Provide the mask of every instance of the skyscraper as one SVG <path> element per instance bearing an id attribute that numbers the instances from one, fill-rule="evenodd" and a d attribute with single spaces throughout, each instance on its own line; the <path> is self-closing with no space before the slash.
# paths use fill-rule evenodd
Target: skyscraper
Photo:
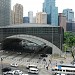
<path id="1" fill-rule="evenodd" d="M 13 9 L 14 13 L 14 24 L 22 24 L 23 22 L 23 6 L 22 5 L 17 3 L 18 4 L 14 5 Z"/>
<path id="2" fill-rule="evenodd" d="M 29 23 L 29 18 L 27 17 L 23 17 L 23 23 Z"/>
<path id="3" fill-rule="evenodd" d="M 74 13 L 72 9 L 64 9 L 63 12 L 64 16 L 66 16 L 67 21 L 72 22 L 74 19 Z"/>
<path id="4" fill-rule="evenodd" d="M 46 12 L 47 14 L 47 23 L 49 24 L 58 26 L 58 7 L 55 6 L 55 0 L 45 0 L 43 4 L 43 12 Z"/>
<path id="5" fill-rule="evenodd" d="M 30 11 L 28 12 L 29 22 L 29 23 L 33 23 L 33 13 L 34 12 Z"/>
<path id="6" fill-rule="evenodd" d="M 14 24 L 14 12 L 15 11 L 11 10 L 11 24 Z"/>
<path id="7" fill-rule="evenodd" d="M 36 23 L 45 24 L 47 24 L 47 14 L 44 12 L 39 12 L 37 13 L 36 14 Z"/>
<path id="8" fill-rule="evenodd" d="M 10 25 L 10 20 L 11 16 L 10 11 L 11 13 L 11 0 L 0 0 L 0 26 L 3 26 Z"/>
<path id="9" fill-rule="evenodd" d="M 64 28 L 64 32 L 66 32 L 66 16 L 63 15 L 63 13 L 59 13 L 58 20 L 58 25 Z"/>

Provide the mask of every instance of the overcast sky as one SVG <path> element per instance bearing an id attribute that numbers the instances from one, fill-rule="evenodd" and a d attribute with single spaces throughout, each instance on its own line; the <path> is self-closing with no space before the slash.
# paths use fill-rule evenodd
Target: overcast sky
<path id="1" fill-rule="evenodd" d="M 43 4 L 44 0 L 12 0 L 11 3 L 12 7 L 11 5 L 12 9 L 13 7 L 16 3 L 22 4 L 24 8 L 24 16 L 28 16 L 28 11 L 33 11 L 35 17 L 35 14 L 37 11 L 39 11 L 37 12 L 42 11 L 42 5 L 43 7 L 42 2 Z M 60 12 L 60 14 L 63 10 L 64 9 L 69 8 L 73 9 L 74 13 L 75 11 L 75 0 L 56 0 L 56 5 L 58 8 L 58 12 Z"/>

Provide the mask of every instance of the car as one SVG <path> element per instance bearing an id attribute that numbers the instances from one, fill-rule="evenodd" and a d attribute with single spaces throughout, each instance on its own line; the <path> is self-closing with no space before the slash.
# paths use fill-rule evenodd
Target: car
<path id="1" fill-rule="evenodd" d="M 37 65 L 27 65 L 26 67 L 27 69 L 32 68 L 37 68 Z"/>
<path id="2" fill-rule="evenodd" d="M 24 75 L 30 75 L 28 74 L 21 74 Z"/>
<path id="3" fill-rule="evenodd" d="M 4 74 L 5 75 L 25 75 L 22 71 L 18 70 L 12 70 L 14 71 L 9 71 Z"/>
<path id="4" fill-rule="evenodd" d="M 11 64 L 10 63 L 11 67 L 17 67 L 19 66 L 15 63 Z"/>
<path id="5" fill-rule="evenodd" d="M 29 68 L 28 73 L 37 74 L 39 73 L 39 70 L 36 68 Z"/>
<path id="6" fill-rule="evenodd" d="M 22 74 L 24 73 L 20 70 L 14 70 L 14 73 L 18 74 Z"/>
<path id="7" fill-rule="evenodd" d="M 66 75 L 64 74 L 55 74 L 58 75 Z"/>
<path id="8" fill-rule="evenodd" d="M 21 52 L 17 52 L 18 56 L 19 55 L 23 54 Z"/>
<path id="9" fill-rule="evenodd" d="M 3 72 L 11 71 L 11 68 L 10 67 L 6 67 L 2 69 L 2 73 Z"/>
<path id="10" fill-rule="evenodd" d="M 39 56 L 43 57 L 47 57 L 47 54 L 42 54 Z"/>
<path id="11" fill-rule="evenodd" d="M 61 61 L 59 62 L 62 64 L 65 62 Z"/>
<path id="12" fill-rule="evenodd" d="M 13 71 L 9 71 L 3 74 L 4 75 L 14 75 L 14 72 Z"/>
<path id="13" fill-rule="evenodd" d="M 5 53 L 9 53 L 7 50 Z"/>

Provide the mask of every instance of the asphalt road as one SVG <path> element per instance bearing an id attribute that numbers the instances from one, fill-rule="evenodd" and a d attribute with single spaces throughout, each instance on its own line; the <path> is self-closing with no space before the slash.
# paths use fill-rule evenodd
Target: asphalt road
<path id="1" fill-rule="evenodd" d="M 9 65 L 11 64 L 3 64 L 3 68 L 8 67 L 11 67 L 12 71 L 13 70 L 19 70 L 23 71 L 24 74 L 33 75 L 33 74 L 29 74 L 28 72 L 28 68 L 27 70 L 26 67 L 19 66 L 17 67 L 12 67 Z M 50 72 L 45 69 L 39 69 L 39 74 L 38 75 L 51 75 Z M 2 65 L 0 63 L 0 75 L 1 73 Z M 38 74 L 34 74 L 35 75 L 36 75 Z"/>
<path id="2" fill-rule="evenodd" d="M 17 69 L 15 70 L 20 70 L 24 72 L 24 73 L 29 75 L 33 75 L 34 74 L 29 74 L 27 68 L 26 70 L 26 66 L 30 63 L 30 64 L 34 64 L 38 65 L 39 73 L 38 75 L 50 75 L 50 70 L 48 70 L 45 68 L 47 66 L 47 63 L 43 61 L 44 58 L 39 59 L 39 55 L 31 54 L 31 55 L 26 53 L 18 54 L 19 53 L 9 52 L 4 52 L 0 51 L 0 58 L 3 58 L 2 64 L 1 63 L 0 61 L 0 70 L 1 68 L 2 70 L 2 66 L 3 64 L 3 68 L 6 67 L 11 67 L 13 71 L 14 70 Z M 19 66 L 17 68 L 13 67 L 10 66 L 11 63 L 17 63 Z M 47 62 L 47 57 L 46 60 Z M 45 65 L 45 67 L 43 66 Z M 1 70 L 0 71 L 1 74 Z M 34 75 L 36 75 L 35 73 Z"/>
<path id="3" fill-rule="evenodd" d="M 39 59 L 39 55 L 31 54 L 24 53 L 20 54 L 19 54 L 15 52 L 4 52 L 0 51 L 0 58 L 3 58 L 2 65 L 0 61 L 0 69 L 1 69 L 3 64 L 3 67 L 11 67 L 13 71 L 14 69 L 15 71 L 15 69 L 23 71 L 24 73 L 29 75 L 33 75 L 34 74 L 29 74 L 27 69 L 26 68 L 27 65 L 30 64 L 36 64 L 37 65 L 39 70 L 39 74 L 37 75 L 52 75 L 51 72 L 52 65 L 53 66 L 54 66 L 60 63 L 60 61 L 63 61 L 65 63 L 69 63 L 73 60 L 72 57 L 71 57 L 67 55 L 65 60 L 65 58 L 60 58 L 56 57 L 58 58 L 54 57 L 56 58 L 51 57 L 51 55 L 47 55 L 49 56 L 44 58 Z M 17 63 L 19 66 L 17 68 L 13 67 L 10 66 L 11 63 Z M 49 65 L 49 67 L 47 71 L 46 66 Z M 46 62 L 42 60 L 45 59 L 46 59 Z M 48 61 L 51 60 L 51 63 Z M 1 74 L 1 70 L 0 71 Z M 35 73 L 34 75 L 36 75 Z"/>

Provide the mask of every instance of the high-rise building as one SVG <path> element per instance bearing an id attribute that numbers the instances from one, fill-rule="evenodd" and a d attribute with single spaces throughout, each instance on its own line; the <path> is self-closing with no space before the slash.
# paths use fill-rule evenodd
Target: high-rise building
<path id="1" fill-rule="evenodd" d="M 63 13 L 59 13 L 58 20 L 58 25 L 64 28 L 64 31 L 66 31 L 66 23 L 67 19 L 66 21 L 66 16 L 63 15 Z"/>
<path id="2" fill-rule="evenodd" d="M 55 6 L 55 0 L 45 0 L 43 4 L 43 12 L 46 12 L 47 14 L 47 23 L 49 24 L 58 26 L 58 7 Z"/>
<path id="3" fill-rule="evenodd" d="M 72 21 L 74 20 L 74 13 L 72 9 L 64 9 L 63 12 L 64 16 L 66 16 L 67 21 L 71 22 Z"/>
<path id="4" fill-rule="evenodd" d="M 33 23 L 33 13 L 34 12 L 30 11 L 28 12 L 29 22 L 29 23 Z"/>
<path id="5" fill-rule="evenodd" d="M 14 13 L 12 9 L 11 12 L 11 24 L 14 24 Z"/>
<path id="6" fill-rule="evenodd" d="M 23 17 L 23 23 L 29 23 L 29 17 Z"/>
<path id="7" fill-rule="evenodd" d="M 11 12 L 10 14 L 11 10 L 11 0 L 0 0 L 0 26 L 3 26 L 10 25 L 10 24 Z"/>
<path id="8" fill-rule="evenodd" d="M 37 13 L 36 14 L 36 23 L 45 24 L 47 24 L 47 14 L 44 12 L 39 12 Z"/>
<path id="9" fill-rule="evenodd" d="M 17 3 L 18 4 L 15 4 L 13 8 L 14 14 L 14 24 L 22 24 L 23 22 L 23 6 L 22 5 Z"/>
<path id="10" fill-rule="evenodd" d="M 36 23 L 36 16 L 34 16 L 33 19 L 33 23 Z"/>

